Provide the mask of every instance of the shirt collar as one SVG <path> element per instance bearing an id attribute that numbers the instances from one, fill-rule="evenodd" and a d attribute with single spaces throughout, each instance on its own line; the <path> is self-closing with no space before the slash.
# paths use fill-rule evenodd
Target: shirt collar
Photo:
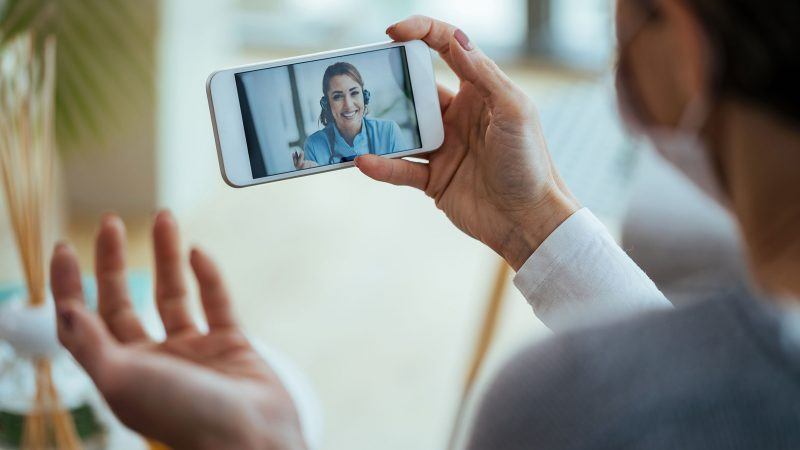
<path id="1" fill-rule="evenodd" d="M 349 145 L 340 133 L 337 126 L 336 127 L 335 121 L 332 125 L 334 132 L 336 144 L 337 146 L 341 146 L 347 149 L 354 149 L 358 147 L 367 138 L 366 133 L 367 124 L 366 123 L 366 118 L 362 118 L 362 124 L 361 131 L 357 134 L 353 140 L 353 145 L 351 146 Z"/>

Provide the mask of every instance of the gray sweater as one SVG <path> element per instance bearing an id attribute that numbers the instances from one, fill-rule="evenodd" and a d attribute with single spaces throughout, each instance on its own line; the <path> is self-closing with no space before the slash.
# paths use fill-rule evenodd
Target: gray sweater
<path id="1" fill-rule="evenodd" d="M 469 439 L 469 449 L 800 449 L 800 356 L 784 343 L 778 309 L 738 288 L 715 298 L 674 310 L 649 313 L 626 321 L 564 334 L 523 350 L 496 376 L 479 405 Z"/>

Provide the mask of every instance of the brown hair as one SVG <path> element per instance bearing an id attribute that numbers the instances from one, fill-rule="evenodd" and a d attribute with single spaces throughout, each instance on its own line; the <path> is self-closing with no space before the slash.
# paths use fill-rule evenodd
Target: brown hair
<path id="1" fill-rule="evenodd" d="M 750 101 L 793 120 L 800 121 L 800 40 L 800 0 L 687 0 L 686 4 L 690 7 L 702 25 L 709 39 L 713 53 L 714 71 L 712 75 L 712 88 L 716 95 L 733 97 Z M 657 15 L 654 0 L 639 0 L 639 4 Z"/>
<path id="2" fill-rule="evenodd" d="M 353 79 L 363 90 L 363 80 L 360 73 L 356 67 L 349 63 L 345 62 L 337 62 L 327 67 L 324 73 L 322 81 L 322 86 L 323 98 L 327 98 L 327 92 L 330 86 L 330 82 L 333 77 L 341 75 L 346 75 Z M 332 119 L 330 111 L 330 106 L 327 109 L 323 107 L 319 117 L 320 122 L 325 126 L 332 122 Z M 366 108 L 364 113 L 366 116 Z"/>

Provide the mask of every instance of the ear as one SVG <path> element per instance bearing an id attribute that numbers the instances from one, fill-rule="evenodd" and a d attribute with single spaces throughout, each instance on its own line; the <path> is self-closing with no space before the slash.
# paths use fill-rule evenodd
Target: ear
<path id="1" fill-rule="evenodd" d="M 708 95 L 713 76 L 713 65 L 711 48 L 707 33 L 695 12 L 685 0 L 661 1 L 662 14 L 664 22 L 672 28 L 675 41 L 675 47 L 677 54 L 676 67 L 678 71 L 679 82 L 689 98 L 695 98 Z"/>

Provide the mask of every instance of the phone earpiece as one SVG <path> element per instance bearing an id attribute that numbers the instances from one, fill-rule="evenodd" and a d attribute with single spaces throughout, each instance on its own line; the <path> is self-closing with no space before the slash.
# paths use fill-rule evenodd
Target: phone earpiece
<path id="1" fill-rule="evenodd" d="M 370 101 L 371 94 L 370 93 L 367 89 L 363 89 L 363 91 L 364 105 L 368 105 Z"/>

